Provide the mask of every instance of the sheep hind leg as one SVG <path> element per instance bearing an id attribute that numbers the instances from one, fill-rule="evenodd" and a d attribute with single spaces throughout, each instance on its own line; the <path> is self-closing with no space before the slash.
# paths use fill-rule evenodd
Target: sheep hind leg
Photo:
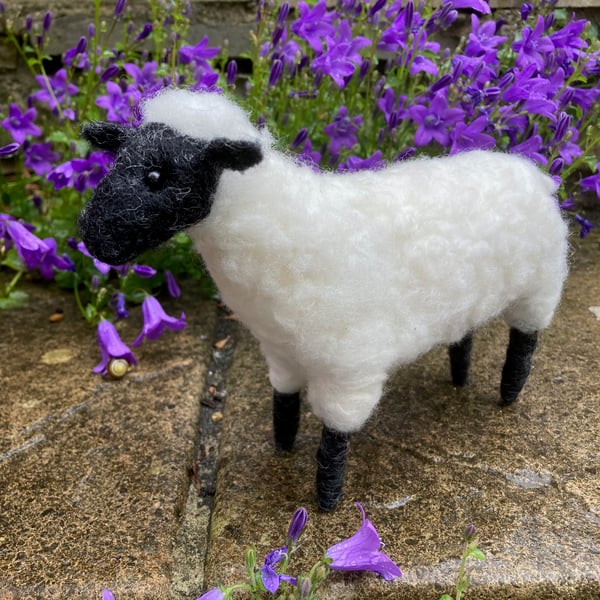
<path id="1" fill-rule="evenodd" d="M 324 426 L 322 430 L 321 442 L 317 454 L 317 502 L 320 509 L 327 512 L 333 511 L 339 503 L 343 494 L 343 485 L 346 460 L 348 450 L 350 434 L 346 433 L 341 433 Z"/>
<path id="2" fill-rule="evenodd" d="M 282 393 L 274 389 L 273 392 L 273 419 L 275 446 L 277 451 L 288 452 L 292 450 L 295 440 L 299 425 L 300 413 L 300 393 Z"/>
<path id="3" fill-rule="evenodd" d="M 472 334 L 467 334 L 458 342 L 450 345 L 448 349 L 449 353 L 450 365 L 452 384 L 455 386 L 464 386 L 468 383 L 469 371 L 473 338 Z"/>
<path id="4" fill-rule="evenodd" d="M 528 377 L 531 368 L 532 358 L 534 352 L 537 344 L 537 331 L 530 333 L 526 333 L 516 328 L 511 328 L 505 363 L 503 369 L 500 390 L 500 399 L 499 404 L 502 406 L 507 406 L 511 404 L 516 400 Z"/>

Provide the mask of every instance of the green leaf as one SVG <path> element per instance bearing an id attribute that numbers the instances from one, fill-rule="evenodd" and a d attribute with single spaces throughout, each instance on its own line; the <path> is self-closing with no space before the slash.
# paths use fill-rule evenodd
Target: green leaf
<path id="1" fill-rule="evenodd" d="M 474 548 L 469 554 L 469 556 L 474 558 L 478 560 L 485 560 L 486 558 L 485 554 L 478 548 Z"/>
<path id="2" fill-rule="evenodd" d="M 0 265 L 6 266 L 16 271 L 20 271 L 25 270 L 21 261 L 15 248 L 8 251 L 4 259 L 0 263 Z"/>
<path id="3" fill-rule="evenodd" d="M 27 302 L 28 298 L 28 294 L 26 292 L 19 290 L 14 290 L 6 297 L 0 298 L 0 309 L 7 309 L 19 307 L 24 306 Z"/>
<path id="4" fill-rule="evenodd" d="M 69 137 L 62 130 L 56 129 L 48 137 L 47 135 L 47 140 L 52 142 L 59 143 L 69 144 L 71 141 Z"/>
<path id="5" fill-rule="evenodd" d="M 453 597 L 447 594 L 445 594 L 438 600 L 454 600 Z"/>

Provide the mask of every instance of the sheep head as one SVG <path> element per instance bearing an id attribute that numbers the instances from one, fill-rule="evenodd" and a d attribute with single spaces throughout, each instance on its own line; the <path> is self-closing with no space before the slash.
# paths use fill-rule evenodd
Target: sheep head
<path id="1" fill-rule="evenodd" d="M 225 170 L 243 171 L 262 161 L 262 152 L 259 144 L 251 141 L 220 138 L 201 140 L 186 136 L 161 123 L 152 122 L 135 129 L 109 122 L 94 122 L 83 127 L 82 136 L 95 147 L 115 153 L 114 165 L 109 173 L 98 185 L 92 198 L 82 212 L 78 221 L 79 231 L 89 251 L 100 260 L 113 265 L 121 264 L 169 239 L 172 235 L 201 221 L 209 215 L 221 172 Z"/>

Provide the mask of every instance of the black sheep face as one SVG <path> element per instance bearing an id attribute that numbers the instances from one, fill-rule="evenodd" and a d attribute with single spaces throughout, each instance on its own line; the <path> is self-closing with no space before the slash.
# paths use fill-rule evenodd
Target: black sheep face
<path id="1" fill-rule="evenodd" d="M 257 143 L 246 141 L 234 141 L 223 138 L 204 141 L 181 135 L 163 124 L 153 123 L 134 129 L 112 123 L 96 122 L 82 128 L 82 136 L 96 147 L 117 153 L 112 169 L 100 183 L 78 219 L 79 231 L 90 253 L 102 261 L 114 265 L 122 264 L 167 240 L 174 234 L 199 222 L 208 216 L 222 171 L 226 169 L 243 171 L 262 161 L 261 149 Z"/>

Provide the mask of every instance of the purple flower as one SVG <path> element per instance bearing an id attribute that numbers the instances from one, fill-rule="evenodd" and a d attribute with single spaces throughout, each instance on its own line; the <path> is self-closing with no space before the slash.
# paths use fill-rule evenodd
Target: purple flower
<path id="1" fill-rule="evenodd" d="M 50 12 L 46 12 L 43 18 L 42 27 L 45 34 L 50 28 L 52 21 L 52 15 Z"/>
<path id="2" fill-rule="evenodd" d="M 129 317 L 129 312 L 126 307 L 126 299 L 123 293 L 120 292 L 115 294 L 111 297 L 110 304 L 116 312 L 117 319 L 123 319 Z"/>
<path id="3" fill-rule="evenodd" d="M 72 161 L 68 161 L 55 167 L 48 172 L 47 179 L 53 183 L 55 189 L 60 189 L 71 185 L 72 183 L 74 171 L 72 165 Z"/>
<path id="4" fill-rule="evenodd" d="M 137 360 L 130 349 L 121 339 L 115 327 L 110 321 L 102 320 L 98 325 L 97 332 L 98 342 L 101 354 L 101 361 L 93 370 L 94 373 L 99 373 L 103 375 L 108 375 L 108 366 L 111 360 L 116 359 L 124 359 L 131 365 L 137 364 Z"/>
<path id="5" fill-rule="evenodd" d="M 263 585 L 272 594 L 276 592 L 280 584 L 280 574 L 277 573 L 275 569 L 275 565 L 285 558 L 288 550 L 287 546 L 276 549 L 271 552 L 265 557 L 263 566 L 260 570 L 260 574 Z"/>
<path id="6" fill-rule="evenodd" d="M 104 589 L 102 593 L 102 600 L 115 600 L 115 598 L 111 591 L 107 589 Z"/>
<path id="7" fill-rule="evenodd" d="M 534 9 L 532 4 L 527 2 L 522 4 L 520 11 L 521 20 L 526 21 L 531 14 L 532 14 Z"/>
<path id="8" fill-rule="evenodd" d="M 471 17 L 471 32 L 469 35 L 469 40 L 465 48 L 465 55 L 472 57 L 480 57 L 488 64 L 497 64 L 497 54 L 496 47 L 508 39 L 504 36 L 499 36 L 495 35 L 497 28 L 497 23 L 493 21 L 486 21 L 482 26 L 478 17 L 474 13 Z"/>
<path id="9" fill-rule="evenodd" d="M 374 170 L 382 168 L 386 166 L 386 162 L 382 158 L 382 152 L 378 150 L 373 154 L 365 159 L 355 156 L 349 156 L 346 160 L 337 167 L 340 172 L 354 172 L 364 170 Z"/>
<path id="10" fill-rule="evenodd" d="M 333 35 L 335 30 L 331 23 L 334 17 L 334 12 L 327 12 L 327 5 L 326 0 L 319 0 L 319 2 L 311 9 L 307 3 L 302 1 L 298 2 L 299 18 L 291 24 L 291 30 L 300 38 L 306 40 L 313 49 L 317 52 L 322 52 L 322 38 Z"/>
<path id="11" fill-rule="evenodd" d="M 174 298 L 178 298 L 181 294 L 181 291 L 173 275 L 170 271 L 165 271 L 165 278 L 169 295 Z"/>
<path id="12" fill-rule="evenodd" d="M 8 156 L 15 153 L 20 147 L 21 146 L 17 143 L 13 143 L 0 147 L 0 157 Z"/>
<path id="13" fill-rule="evenodd" d="M 194 78 L 195 82 L 191 89 L 197 91 L 207 91 L 214 92 L 219 91 L 222 89 L 216 86 L 219 78 L 219 72 L 213 71 L 211 67 L 206 68 L 200 65 L 195 69 Z"/>
<path id="14" fill-rule="evenodd" d="M 152 33 L 153 29 L 153 27 L 151 23 L 145 23 L 142 29 L 135 39 L 137 41 L 141 41 L 145 39 Z"/>
<path id="15" fill-rule="evenodd" d="M 11 103 L 9 108 L 8 117 L 2 121 L 2 126 L 10 132 L 15 142 L 22 145 L 28 135 L 35 137 L 39 137 L 42 133 L 40 128 L 34 123 L 37 113 L 36 108 L 30 108 L 23 113 L 17 104 Z"/>
<path id="16" fill-rule="evenodd" d="M 156 75 L 157 65 L 156 61 L 145 62 L 141 70 L 135 63 L 127 63 L 123 65 L 123 68 L 127 74 L 131 76 L 135 83 L 141 91 L 146 91 L 154 88 L 157 83 Z"/>
<path id="17" fill-rule="evenodd" d="M 133 267 L 133 272 L 137 275 L 142 278 L 148 279 L 154 277 L 156 274 L 156 270 L 148 265 L 141 265 L 135 264 Z"/>
<path id="18" fill-rule="evenodd" d="M 51 78 L 46 79 L 44 76 L 39 75 L 35 78 L 42 88 L 33 94 L 33 98 L 38 101 L 46 103 L 53 110 L 57 110 L 62 103 L 68 104 L 69 97 L 78 93 L 78 87 L 72 83 L 68 83 L 68 78 L 66 70 L 62 68 Z"/>
<path id="19" fill-rule="evenodd" d="M 540 135 L 533 135 L 521 143 L 510 147 L 510 152 L 523 155 L 541 164 L 546 165 L 547 163 L 547 159 L 540 151 L 542 147 L 542 139 Z"/>
<path id="20" fill-rule="evenodd" d="M 107 120 L 123 124 L 128 124 L 133 118 L 133 107 L 137 105 L 141 96 L 140 93 L 135 86 L 128 86 L 124 92 L 116 82 L 108 81 L 106 84 L 108 95 L 96 98 L 96 105 L 107 110 Z"/>
<path id="21" fill-rule="evenodd" d="M 137 346 L 141 344 L 144 337 L 150 340 L 158 339 L 164 331 L 165 327 L 172 330 L 181 330 L 186 326 L 185 317 L 183 311 L 178 319 L 167 315 L 163 308 L 157 299 L 152 296 L 146 296 L 142 304 L 142 311 L 144 322 L 143 328 L 140 334 L 132 344 L 132 346 Z"/>
<path id="22" fill-rule="evenodd" d="M 301 507 L 294 512 L 288 530 L 287 534 L 287 538 L 290 544 L 296 543 L 301 533 L 306 525 L 308 518 L 308 513 L 305 508 Z"/>
<path id="23" fill-rule="evenodd" d="M 126 2 L 126 0 L 117 0 L 117 1 L 114 12 L 114 18 L 119 18 L 122 14 L 125 8 Z"/>
<path id="24" fill-rule="evenodd" d="M 283 62 L 279 59 L 275 59 L 271 66 L 268 83 L 269 87 L 274 87 L 279 80 L 283 72 Z"/>
<path id="25" fill-rule="evenodd" d="M 53 267 L 63 270 L 73 270 L 72 262 L 65 257 L 60 257 L 56 255 L 57 244 L 53 238 L 40 239 L 22 224 L 15 220 L 6 220 L 5 223 L 6 232 L 14 244 L 20 257 L 28 269 L 32 269 L 39 268 L 41 276 L 45 279 L 49 280 L 53 278 Z"/>
<path id="26" fill-rule="evenodd" d="M 224 596 L 223 592 L 218 588 L 213 588 L 195 600 L 223 600 Z"/>
<path id="27" fill-rule="evenodd" d="M 210 65 L 207 61 L 217 56 L 220 52 L 220 47 L 208 47 L 209 39 L 206 35 L 199 43 L 194 46 L 182 46 L 179 52 L 179 56 L 181 64 L 188 64 L 194 61 L 197 65 L 201 65 L 210 70 Z"/>
<path id="28" fill-rule="evenodd" d="M 352 32 L 348 21 L 344 20 L 339 23 L 335 36 L 326 36 L 327 50 L 314 59 L 311 66 L 314 71 L 318 72 L 320 71 L 331 76 L 337 86 L 341 88 L 345 87 L 347 80 L 354 72 L 356 68 L 363 60 L 358 51 L 371 44 L 371 40 L 365 37 L 359 36 L 352 38 Z"/>
<path id="29" fill-rule="evenodd" d="M 119 66 L 115 64 L 110 64 L 100 75 L 100 80 L 103 84 L 112 79 L 118 74 L 119 74 L 120 70 Z"/>
<path id="30" fill-rule="evenodd" d="M 575 203 L 572 196 L 568 196 L 563 202 L 559 204 L 560 209 L 563 210 L 571 210 L 575 208 Z"/>
<path id="31" fill-rule="evenodd" d="M 600 163 L 596 164 L 597 173 L 591 176 L 584 178 L 580 181 L 580 186 L 584 189 L 590 190 L 595 192 L 599 199 L 600 197 Z"/>
<path id="32" fill-rule="evenodd" d="M 392 580 L 397 577 L 401 577 L 402 573 L 396 564 L 386 555 L 380 551 L 382 542 L 375 528 L 370 520 L 366 518 L 364 510 L 360 504 L 356 503 L 362 514 L 363 520 L 360 529 L 351 537 L 333 546 L 326 551 L 326 556 L 332 560 L 330 568 L 334 570 L 347 571 L 366 570 L 376 572 L 386 580 Z"/>
<path id="33" fill-rule="evenodd" d="M 420 146 L 426 145 L 435 139 L 440 144 L 446 147 L 450 145 L 450 135 L 447 129 L 454 125 L 463 118 L 464 113 L 462 109 L 456 108 L 448 108 L 447 100 L 442 93 L 437 93 L 431 102 L 428 107 L 420 104 L 413 106 L 409 109 L 410 116 L 418 126 L 415 136 L 415 145 Z"/>
<path id="34" fill-rule="evenodd" d="M 63 64 L 68 66 L 86 70 L 90 64 L 89 57 L 86 52 L 87 44 L 87 39 L 85 36 L 81 36 L 77 45 L 77 46 L 66 51 L 63 58 Z"/>
<path id="35" fill-rule="evenodd" d="M 581 227 L 579 237 L 582 238 L 588 237 L 587 236 L 595 226 L 589 221 L 580 215 L 576 213 L 575 218 L 577 222 Z"/>
<path id="36" fill-rule="evenodd" d="M 233 85 L 235 81 L 237 76 L 238 68 L 236 60 L 231 60 L 227 63 L 226 70 L 226 81 L 228 85 Z"/>
<path id="37" fill-rule="evenodd" d="M 518 54 L 516 60 L 516 65 L 522 67 L 534 63 L 539 71 L 543 71 L 545 62 L 545 56 L 554 50 L 554 45 L 551 39 L 544 35 L 545 29 L 544 17 L 540 15 L 533 30 L 528 26 L 524 28 L 521 33 L 523 39 L 513 42 L 513 48 Z"/>
<path id="38" fill-rule="evenodd" d="M 277 564 L 282 560 L 287 557 L 288 547 L 286 546 L 274 550 L 265 557 L 263 566 L 260 570 L 260 574 L 261 580 L 265 588 L 273 595 L 279 588 L 281 581 L 287 581 L 297 586 L 297 579 L 288 575 L 276 573 L 275 565 Z"/>
<path id="39" fill-rule="evenodd" d="M 87 249 L 84 242 L 82 241 L 77 243 L 76 247 L 83 255 L 93 259 L 93 263 L 95 267 L 101 274 L 106 275 L 110 272 L 111 266 L 93 257 Z"/>
<path id="40" fill-rule="evenodd" d="M 452 146 L 449 153 L 453 154 L 464 150 L 481 149 L 491 149 L 496 145 L 496 139 L 482 132 L 486 129 L 488 122 L 488 118 L 484 115 L 479 117 L 469 124 L 459 121 L 451 132 Z"/>
<path id="41" fill-rule="evenodd" d="M 26 148 L 24 165 L 27 167 L 32 168 L 39 177 L 43 175 L 52 169 L 52 163 L 59 159 L 59 155 L 51 150 L 52 146 L 51 142 L 34 144 Z"/>
<path id="42" fill-rule="evenodd" d="M 330 156 L 337 157 L 342 147 L 351 148 L 359 141 L 356 134 L 362 124 L 362 116 L 349 117 L 347 107 L 342 105 L 339 110 L 333 122 L 324 127 L 324 133 L 331 138 L 329 148 Z"/>
<path id="43" fill-rule="evenodd" d="M 490 14 L 491 10 L 487 2 L 483 0 L 452 0 L 449 2 L 443 2 L 446 3 L 451 4 L 454 9 L 470 9 L 478 12 L 482 14 Z"/>
<path id="44" fill-rule="evenodd" d="M 109 167 L 113 160 L 112 153 L 101 151 L 94 151 L 86 158 L 74 159 L 70 161 L 73 172 L 73 186 L 77 191 L 82 192 L 89 188 L 95 188 L 108 172 Z"/>

